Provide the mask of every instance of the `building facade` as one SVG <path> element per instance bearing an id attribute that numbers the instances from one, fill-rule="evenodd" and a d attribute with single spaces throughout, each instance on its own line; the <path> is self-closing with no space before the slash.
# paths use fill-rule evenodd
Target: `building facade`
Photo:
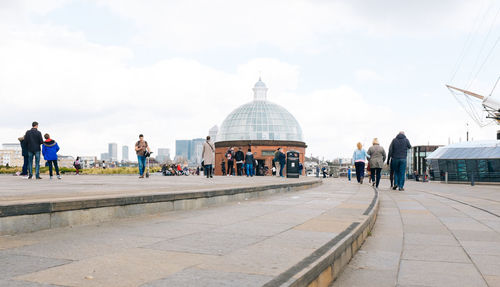
<path id="1" fill-rule="evenodd" d="M 122 161 L 127 162 L 129 161 L 129 147 L 125 145 L 123 146 L 122 147 Z"/>
<path id="2" fill-rule="evenodd" d="M 118 160 L 117 153 L 117 144 L 115 143 L 109 143 L 108 146 L 108 157 L 110 161 L 115 162 Z"/>
<path id="3" fill-rule="evenodd" d="M 273 164 L 274 154 L 277 148 L 281 148 L 284 152 L 293 150 L 299 152 L 299 162 L 304 163 L 306 148 L 307 146 L 303 140 L 301 127 L 295 118 L 284 108 L 267 100 L 267 88 L 260 78 L 253 88 L 254 96 L 254 100 L 237 108 L 230 113 L 223 122 L 217 135 L 215 145 L 215 175 L 222 175 L 221 163 L 225 160 L 225 154 L 229 148 L 234 147 L 236 151 L 240 147 L 245 154 L 250 147 L 258 164 L 256 169 L 258 174 L 260 173 L 270 175 Z"/>
<path id="4" fill-rule="evenodd" d="M 440 147 L 442 147 L 438 145 L 423 145 L 419 146 L 413 146 L 408 154 L 407 159 L 407 171 L 408 175 L 413 176 L 415 172 L 419 175 L 427 174 L 428 170 L 428 164 L 426 159 L 428 155 L 429 155 Z"/>

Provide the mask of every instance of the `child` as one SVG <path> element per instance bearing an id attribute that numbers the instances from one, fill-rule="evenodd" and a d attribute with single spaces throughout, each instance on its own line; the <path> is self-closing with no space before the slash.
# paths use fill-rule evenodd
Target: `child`
<path id="1" fill-rule="evenodd" d="M 42 153 L 44 158 L 47 162 L 49 167 L 49 171 L 50 179 L 52 179 L 53 173 L 53 166 L 54 166 L 57 176 L 58 179 L 61 179 L 60 172 L 59 174 L 58 161 L 57 163 L 58 158 L 57 153 L 60 149 L 58 145 L 54 140 L 50 139 L 50 135 L 49 134 L 45 134 L 44 136 L 45 140 L 43 143 L 42 149 Z"/>

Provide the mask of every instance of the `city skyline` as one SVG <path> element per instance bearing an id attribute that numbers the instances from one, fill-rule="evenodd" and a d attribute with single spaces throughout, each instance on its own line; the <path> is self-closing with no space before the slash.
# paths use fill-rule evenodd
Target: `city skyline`
<path id="1" fill-rule="evenodd" d="M 489 1 L 422 1 L 415 3 L 386 0 L 376 4 L 357 1 L 277 1 L 272 3 L 257 1 L 250 6 L 239 3 L 196 3 L 197 11 L 184 2 L 142 3 L 134 1 L 5 1 L 0 4 L 0 73 L 5 80 L 0 83 L 0 96 L 6 108 L 0 122 L 0 142 L 14 142 L 28 130 L 34 120 L 40 122 L 40 131 L 49 133 L 60 145 L 62 155 L 99 155 L 110 141 L 132 146 L 142 132 L 152 148 L 171 147 L 173 154 L 176 139 L 205 138 L 210 128 L 221 123 L 232 110 L 252 100 L 252 87 L 260 76 L 269 89 L 267 98 L 289 110 L 301 125 L 308 153 L 328 158 L 349 157 L 359 141 L 368 147 L 376 136 L 386 149 L 392 138 L 403 129 L 413 145 L 432 144 L 442 145 L 466 140 L 467 129 L 472 140 L 495 139 L 497 126 L 479 128 L 444 86 L 449 83 L 485 95 L 489 94 L 498 75 L 498 46 L 493 46 L 500 27 L 494 16 L 500 4 Z M 53 104 L 42 107 L 42 100 L 49 99 Z M 498 98 L 498 88 L 492 96 Z"/>

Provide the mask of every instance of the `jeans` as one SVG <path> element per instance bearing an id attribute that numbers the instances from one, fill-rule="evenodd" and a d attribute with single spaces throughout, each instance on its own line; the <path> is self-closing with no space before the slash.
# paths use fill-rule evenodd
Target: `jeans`
<path id="1" fill-rule="evenodd" d="M 40 166 L 40 151 L 34 152 L 30 152 L 29 150 L 28 155 L 28 172 L 31 177 L 33 174 L 33 155 L 35 158 L 35 172 L 36 178 L 39 178 L 40 176 L 39 172 Z"/>
<path id="2" fill-rule="evenodd" d="M 21 175 L 28 175 L 28 163 L 29 161 L 28 156 L 23 156 L 24 161 L 23 164 L 22 171 Z"/>
<path id="3" fill-rule="evenodd" d="M 246 170 L 247 176 L 252 176 L 254 175 L 254 171 L 253 164 L 248 164 L 247 162 L 246 166 Z"/>
<path id="4" fill-rule="evenodd" d="M 48 161 L 49 169 L 49 174 L 52 178 L 53 174 L 53 166 L 54 166 L 56 174 L 59 175 L 60 175 L 59 172 L 58 164 L 57 160 L 48 160 L 47 163 Z"/>
<path id="5" fill-rule="evenodd" d="M 139 173 L 141 177 L 142 175 L 143 177 L 145 168 L 146 162 L 146 158 L 147 157 L 143 156 L 138 155 L 138 157 L 137 155 L 138 159 Z"/>
<path id="6" fill-rule="evenodd" d="M 212 177 L 214 176 L 212 175 L 213 169 L 212 164 L 208 164 L 210 165 L 204 165 L 204 172 L 207 178 Z"/>
<path id="7" fill-rule="evenodd" d="M 373 183 L 375 183 L 375 186 L 378 188 L 381 176 L 381 168 L 371 168 L 371 178 Z"/>
<path id="8" fill-rule="evenodd" d="M 280 165 L 280 170 L 279 174 L 282 178 L 284 176 L 283 173 L 283 171 L 285 167 L 285 163 L 281 162 L 279 163 Z"/>
<path id="9" fill-rule="evenodd" d="M 403 188 L 404 186 L 405 179 L 406 159 L 399 159 L 393 158 L 392 161 L 392 168 L 394 171 L 394 185 L 398 186 L 398 188 Z"/>
<path id="10" fill-rule="evenodd" d="M 364 176 L 364 172 L 365 162 L 355 162 L 356 175 L 358 183 L 362 181 L 361 180 Z"/>

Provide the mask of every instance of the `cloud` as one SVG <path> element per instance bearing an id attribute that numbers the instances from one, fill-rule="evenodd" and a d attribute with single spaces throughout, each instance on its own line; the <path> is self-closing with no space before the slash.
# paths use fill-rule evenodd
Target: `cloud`
<path id="1" fill-rule="evenodd" d="M 381 76 L 376 72 L 370 69 L 359 69 L 355 71 L 355 75 L 357 79 L 358 80 L 363 82 L 370 81 L 378 81 L 382 80 L 382 76 Z"/>

